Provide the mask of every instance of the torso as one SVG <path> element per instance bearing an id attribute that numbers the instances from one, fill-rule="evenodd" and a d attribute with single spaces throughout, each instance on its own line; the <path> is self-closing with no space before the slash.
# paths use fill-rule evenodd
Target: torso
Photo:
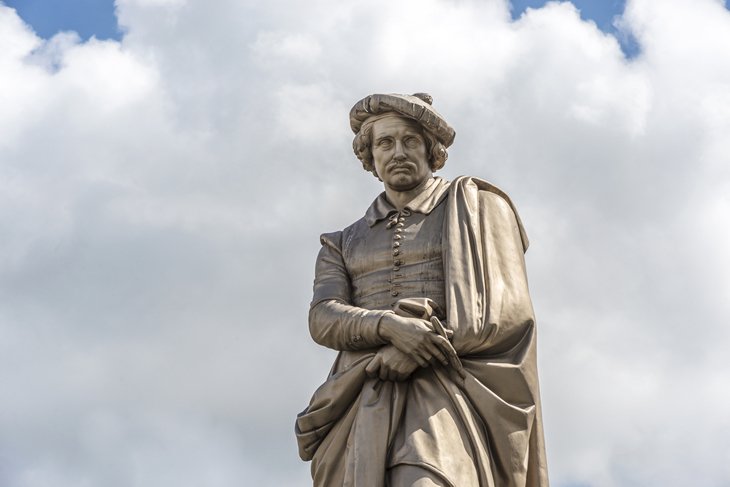
<path id="1" fill-rule="evenodd" d="M 443 307 L 444 303 L 444 274 L 442 256 L 442 230 L 446 203 L 444 198 L 428 215 L 406 209 L 392 214 L 384 220 L 380 220 L 370 228 L 363 218 L 343 231 L 343 256 L 352 286 L 352 305 L 368 309 L 391 309 L 398 299 L 420 297 L 430 298 Z"/>

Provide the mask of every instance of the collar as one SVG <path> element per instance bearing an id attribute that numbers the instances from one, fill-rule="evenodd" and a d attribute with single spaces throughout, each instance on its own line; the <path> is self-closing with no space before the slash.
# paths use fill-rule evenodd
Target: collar
<path id="1" fill-rule="evenodd" d="M 434 177 L 425 187 L 422 192 L 412 199 L 405 207 L 409 210 L 427 215 L 444 199 L 448 192 L 449 182 L 439 177 Z M 378 221 L 385 219 L 398 211 L 387 199 L 384 191 L 376 198 L 365 213 L 365 220 L 370 227 L 374 226 Z"/>

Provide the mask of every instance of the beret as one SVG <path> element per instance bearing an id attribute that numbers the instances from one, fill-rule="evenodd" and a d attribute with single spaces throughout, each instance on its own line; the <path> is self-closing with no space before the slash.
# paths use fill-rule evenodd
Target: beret
<path id="1" fill-rule="evenodd" d="M 350 127 L 356 135 L 364 123 L 370 117 L 388 112 L 393 112 L 416 121 L 437 138 L 445 147 L 449 147 L 453 142 L 455 137 L 455 131 L 445 120 L 441 115 L 432 108 L 432 97 L 425 93 L 417 93 L 413 95 L 393 94 L 372 94 L 357 102 L 350 111 Z"/>

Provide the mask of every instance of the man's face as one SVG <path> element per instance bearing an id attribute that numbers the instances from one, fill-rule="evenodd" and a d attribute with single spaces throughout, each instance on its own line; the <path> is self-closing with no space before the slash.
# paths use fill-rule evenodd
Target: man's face
<path id="1" fill-rule="evenodd" d="M 432 174 L 427 155 L 425 140 L 420 127 L 415 121 L 397 116 L 389 116 L 373 122 L 372 133 L 372 153 L 376 173 L 386 186 L 396 191 L 409 191 L 430 178 Z"/>

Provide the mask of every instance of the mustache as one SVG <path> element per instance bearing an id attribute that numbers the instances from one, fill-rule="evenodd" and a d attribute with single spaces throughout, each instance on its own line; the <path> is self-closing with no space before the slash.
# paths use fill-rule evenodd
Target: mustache
<path id="1" fill-rule="evenodd" d="M 391 171 L 404 168 L 409 169 L 415 169 L 417 164 L 407 159 L 402 159 L 398 160 L 394 159 L 389 160 L 386 165 L 388 171 Z"/>

